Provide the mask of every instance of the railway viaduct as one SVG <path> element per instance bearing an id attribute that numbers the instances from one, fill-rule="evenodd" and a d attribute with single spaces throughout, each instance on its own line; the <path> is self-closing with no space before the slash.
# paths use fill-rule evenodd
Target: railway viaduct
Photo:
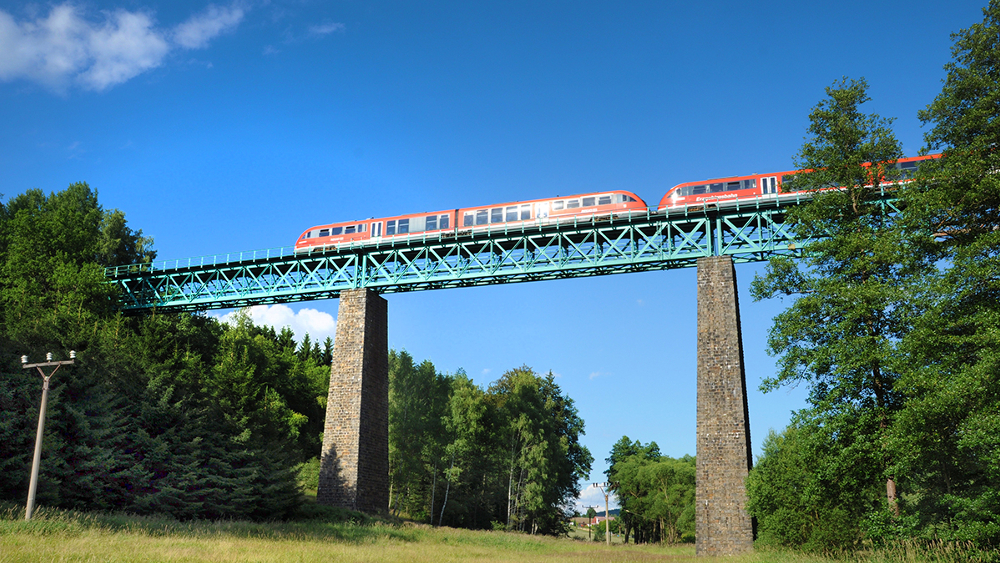
<path id="1" fill-rule="evenodd" d="M 800 202 L 801 194 L 791 194 L 721 207 L 710 204 L 662 213 L 644 212 L 625 216 L 578 219 L 542 224 L 528 222 L 472 231 L 416 235 L 367 245 L 348 246 L 321 253 L 295 254 L 290 247 L 108 268 L 105 276 L 120 287 L 124 311 L 192 311 L 331 298 L 340 298 L 321 462 L 318 502 L 374 513 L 388 509 L 388 408 L 387 303 L 383 295 L 398 292 L 546 280 L 689 267 L 696 267 L 698 288 L 696 542 L 698 555 L 732 555 L 753 549 L 754 527 L 747 513 L 744 480 L 752 464 L 735 263 L 762 261 L 775 254 L 799 255 L 807 241 L 797 240 L 784 228 L 784 209 Z"/>

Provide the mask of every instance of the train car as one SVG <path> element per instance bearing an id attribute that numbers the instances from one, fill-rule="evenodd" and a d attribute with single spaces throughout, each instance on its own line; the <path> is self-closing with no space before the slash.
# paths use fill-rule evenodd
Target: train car
<path id="1" fill-rule="evenodd" d="M 679 184 L 669 190 L 661 200 L 657 209 L 660 212 L 695 205 L 700 206 L 709 205 L 721 207 L 733 206 L 739 203 L 778 199 L 803 193 L 795 190 L 785 178 L 805 171 L 789 171 L 767 174 L 758 174 Z M 901 172 L 901 176 L 904 180 L 912 177 L 920 161 L 941 157 L 938 154 L 899 159 L 895 165 Z"/>
<path id="2" fill-rule="evenodd" d="M 386 240 L 403 239 L 414 236 L 441 235 L 461 235 L 477 230 L 529 223 L 542 225 L 567 220 L 620 215 L 647 211 L 646 203 L 633 193 L 619 190 L 610 191 L 458 209 L 314 226 L 302 233 L 295 244 L 295 253 L 329 250 L 347 244 L 373 244 Z"/>

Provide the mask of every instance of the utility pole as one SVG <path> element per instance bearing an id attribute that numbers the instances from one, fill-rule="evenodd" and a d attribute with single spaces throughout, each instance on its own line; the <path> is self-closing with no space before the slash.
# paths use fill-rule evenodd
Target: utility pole
<path id="1" fill-rule="evenodd" d="M 43 378 L 43 388 L 34 453 L 26 510 L 26 520 L 30 520 L 34 510 L 43 434 L 49 386 L 50 379 L 62 365 L 71 365 L 75 363 L 76 353 L 70 350 L 70 360 L 58 361 L 53 361 L 51 352 L 47 353 L 45 362 L 41 363 L 27 364 L 29 358 L 25 355 L 21 356 L 22 369 L 36 368 Z M 41 368 L 54 366 L 53 370 L 47 376 Z"/>
<path id="2" fill-rule="evenodd" d="M 611 542 L 611 538 L 609 514 L 609 505 L 610 483 L 605 482 L 603 483 L 594 483 L 593 485 L 601 490 L 605 499 L 605 528 L 607 544 L 610 548 Z"/>

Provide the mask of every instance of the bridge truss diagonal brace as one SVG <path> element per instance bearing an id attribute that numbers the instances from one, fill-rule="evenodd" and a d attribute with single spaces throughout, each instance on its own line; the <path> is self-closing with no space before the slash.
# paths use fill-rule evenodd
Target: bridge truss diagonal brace
<path id="1" fill-rule="evenodd" d="M 746 387 L 734 262 L 730 256 L 703 257 L 697 260 L 698 300 L 696 493 L 696 553 L 700 556 L 734 555 L 752 550 L 754 537 L 753 522 L 747 513 L 745 481 L 752 464 Z"/>
<path id="2" fill-rule="evenodd" d="M 319 503 L 370 513 L 387 512 L 389 500 L 387 302 L 374 291 L 364 288 L 341 290 L 330 378 L 317 497 Z"/>

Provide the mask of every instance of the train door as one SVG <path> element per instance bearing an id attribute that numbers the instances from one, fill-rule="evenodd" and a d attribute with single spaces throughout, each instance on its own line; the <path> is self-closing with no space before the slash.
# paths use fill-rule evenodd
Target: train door
<path id="1" fill-rule="evenodd" d="M 535 214 L 536 219 L 541 220 L 547 219 L 549 215 L 549 202 L 540 202 L 536 203 Z"/>
<path id="2" fill-rule="evenodd" d="M 370 235 L 372 239 L 379 240 L 381 236 L 382 232 L 382 224 L 379 220 L 379 222 L 375 222 L 371 223 Z"/>
<path id="3" fill-rule="evenodd" d="M 771 177 L 766 177 L 761 179 L 761 193 L 765 195 L 777 193 L 777 179 L 776 175 Z"/>

